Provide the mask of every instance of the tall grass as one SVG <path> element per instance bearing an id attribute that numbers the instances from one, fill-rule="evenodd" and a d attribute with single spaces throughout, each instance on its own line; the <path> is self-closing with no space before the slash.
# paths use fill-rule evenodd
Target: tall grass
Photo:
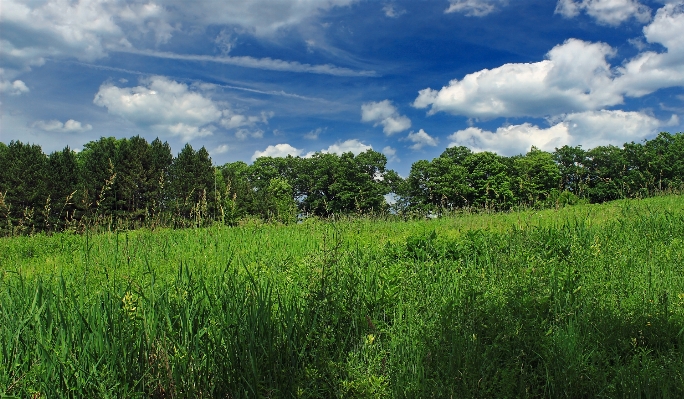
<path id="1" fill-rule="evenodd" d="M 355 219 L 328 222 L 314 220 L 290 227 L 256 223 L 234 228 L 116 232 L 93 235 L 60 234 L 0 240 L 0 395 L 23 397 L 175 397 L 301 397 L 306 398 L 351 397 L 683 397 L 684 388 L 684 198 L 674 196 L 550 210 L 492 215 L 473 215 L 414 221 Z"/>

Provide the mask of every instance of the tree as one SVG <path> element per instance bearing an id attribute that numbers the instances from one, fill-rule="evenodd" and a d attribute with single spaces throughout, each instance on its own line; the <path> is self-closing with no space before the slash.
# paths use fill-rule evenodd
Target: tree
<path id="1" fill-rule="evenodd" d="M 67 146 L 61 151 L 53 152 L 48 156 L 46 172 L 46 178 L 47 190 L 50 196 L 51 202 L 51 210 L 49 218 L 46 224 L 46 229 L 59 231 L 64 229 L 67 225 L 67 221 L 74 221 L 80 219 L 81 215 L 77 214 L 76 198 L 78 198 L 78 191 L 82 189 L 80 181 L 80 173 L 76 153 Z"/>
<path id="2" fill-rule="evenodd" d="M 553 158 L 558 166 L 561 177 L 559 187 L 560 191 L 568 191 L 579 197 L 583 197 L 586 193 L 588 181 L 588 171 L 586 167 L 588 161 L 586 156 L 586 152 L 580 146 L 572 147 L 566 145 L 560 148 L 556 148 L 553 154 Z"/>
<path id="3" fill-rule="evenodd" d="M 84 149 L 79 153 L 77 158 L 79 162 L 83 188 L 79 199 L 81 211 L 89 217 L 104 217 L 112 214 L 116 204 L 112 189 L 116 180 L 116 170 L 115 166 L 118 142 L 114 137 L 103 137 L 96 141 L 92 141 L 84 145 Z"/>
<path id="4" fill-rule="evenodd" d="M 116 199 L 115 208 L 115 213 L 121 220 L 135 220 L 142 222 L 146 216 L 148 180 L 151 177 L 147 174 L 151 166 L 150 147 L 146 140 L 138 136 L 128 139 L 123 139 L 118 142 L 115 163 L 116 179 L 113 190 Z"/>
<path id="5" fill-rule="evenodd" d="M 557 190 L 561 179 L 561 174 L 558 165 L 555 163 L 551 154 L 540 150 L 533 146 L 529 152 L 523 157 L 515 157 L 513 161 L 515 179 L 514 189 L 515 195 L 518 201 L 533 205 L 537 202 L 546 200 L 550 195 L 553 190 Z"/>
<path id="6" fill-rule="evenodd" d="M 170 168 L 173 162 L 173 157 L 170 146 L 167 141 L 163 143 L 157 138 L 150 143 L 149 153 L 150 159 L 148 172 L 146 194 L 144 199 L 145 205 L 151 216 L 156 217 L 169 209 L 170 191 Z"/>
<path id="7" fill-rule="evenodd" d="M 464 161 L 464 165 L 468 172 L 468 184 L 472 191 L 470 203 L 480 207 L 502 209 L 508 209 L 513 205 L 514 201 L 511 180 L 508 174 L 509 168 L 507 165 L 507 160 L 503 157 L 491 152 L 481 152 L 469 155 Z"/>
<path id="8" fill-rule="evenodd" d="M 267 206 L 269 215 L 268 219 L 276 221 L 285 224 L 290 224 L 296 222 L 297 218 L 297 206 L 293 197 L 293 188 L 286 179 L 280 178 L 274 178 L 269 183 L 267 201 Z"/>
<path id="9" fill-rule="evenodd" d="M 195 152 L 190 144 L 186 144 L 170 166 L 170 183 L 173 205 L 175 212 L 177 225 L 185 225 L 190 222 L 197 226 L 204 225 L 210 222 L 212 214 L 209 205 L 213 198 L 214 170 L 208 153 L 204 147 Z"/>
<path id="10" fill-rule="evenodd" d="M 0 221 L 1 225 L 18 227 L 22 231 L 27 231 L 31 232 L 44 227 L 45 219 L 44 211 L 48 197 L 45 174 L 47 159 L 40 146 L 33 144 L 25 144 L 19 141 L 11 141 L 9 145 L 2 150 L 2 156 L 0 160 L 0 190 L 3 194 L 4 221 Z"/>
<path id="11" fill-rule="evenodd" d="M 624 175 L 627 170 L 627 165 L 624 155 L 623 150 L 613 145 L 607 146 L 599 146 L 587 152 L 587 163 L 589 185 L 587 190 L 588 196 L 591 202 L 598 203 L 622 198 L 626 197 L 626 194 L 623 179 Z"/>

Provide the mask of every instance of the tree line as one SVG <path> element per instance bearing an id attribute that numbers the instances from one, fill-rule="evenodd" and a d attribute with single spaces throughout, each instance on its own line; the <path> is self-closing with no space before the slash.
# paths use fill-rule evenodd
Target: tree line
<path id="1" fill-rule="evenodd" d="M 215 167 L 206 148 L 195 150 L 188 144 L 174 157 L 168 143 L 156 139 L 150 143 L 138 136 L 126 139 L 104 138 L 87 143 L 79 153 L 67 148 L 46 155 L 38 145 L 12 141 L 7 145 L 0 142 L 0 235 L 8 235 L 69 230 L 80 231 L 95 225 L 113 228 L 205 226 L 217 222 L 233 225 L 244 218 L 253 217 L 290 224 L 303 215 L 327 217 L 334 215 L 396 213 L 407 215 L 422 215 L 466 208 L 504 210 L 518 206 L 547 207 L 586 201 L 594 203 L 623 198 L 647 197 L 659 192 L 682 190 L 684 183 L 684 134 L 660 133 L 656 138 L 639 143 L 627 143 L 622 146 L 601 146 L 588 150 L 567 145 L 548 153 L 533 147 L 527 154 L 508 157 L 489 152 L 474 152 L 463 146 L 447 148 L 437 159 L 416 161 L 405 179 L 387 167 L 387 157 L 371 149 L 358 155 L 321 153 L 306 158 L 289 156 L 285 158 L 262 157 L 249 164 L 239 161 Z"/>

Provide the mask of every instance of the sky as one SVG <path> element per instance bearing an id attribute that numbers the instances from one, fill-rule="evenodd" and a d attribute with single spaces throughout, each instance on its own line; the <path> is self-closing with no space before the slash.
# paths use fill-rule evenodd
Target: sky
<path id="1" fill-rule="evenodd" d="M 307 156 L 317 152 L 361 152 L 371 148 L 388 156 L 388 167 L 407 177 L 413 162 L 438 156 L 449 146 L 464 145 L 476 151 L 491 151 L 508 156 L 526 153 L 533 146 L 549 152 L 564 145 L 592 147 L 651 139 L 660 131 L 681 132 L 684 118 L 684 0 L 299 0 L 2 0 L 0 7 L 0 142 L 16 140 L 40 145 L 46 154 L 68 146 L 77 151 L 86 143 L 103 137 L 160 139 L 169 143 L 175 155 L 188 142 L 196 149 L 205 146 L 216 165 L 238 161 L 250 163 L 259 156 Z"/>

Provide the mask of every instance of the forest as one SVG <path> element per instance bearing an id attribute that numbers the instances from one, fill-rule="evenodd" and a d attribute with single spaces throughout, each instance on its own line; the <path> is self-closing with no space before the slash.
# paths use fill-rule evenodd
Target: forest
<path id="1" fill-rule="evenodd" d="M 464 209 L 508 210 L 522 207 L 545 208 L 585 202 L 596 203 L 625 198 L 642 198 L 663 192 L 679 192 L 684 186 L 684 134 L 663 132 L 653 139 L 616 146 L 599 146 L 592 149 L 564 146 L 550 153 L 532 147 L 527 154 L 508 157 L 489 152 L 475 152 L 463 146 L 447 148 L 437 159 L 416 161 L 405 179 L 387 167 L 387 158 L 381 153 L 371 150 L 358 154 L 317 153 L 311 157 L 257 158 L 251 165 L 241 161 L 214 166 L 209 153 L 204 147 L 196 151 L 189 143 L 174 157 L 168 143 L 156 139 L 150 143 L 139 136 L 121 139 L 110 137 L 87 143 L 80 152 L 67 148 L 46 155 L 38 145 L 13 141 L 8 144 L 0 143 L 0 236 L 23 235 L 37 232 L 82 231 L 90 226 L 114 228 L 207 226 L 216 223 L 231 225 L 249 217 L 289 224 L 307 216 L 359 215 L 392 213 L 407 216 L 424 216 Z"/>

